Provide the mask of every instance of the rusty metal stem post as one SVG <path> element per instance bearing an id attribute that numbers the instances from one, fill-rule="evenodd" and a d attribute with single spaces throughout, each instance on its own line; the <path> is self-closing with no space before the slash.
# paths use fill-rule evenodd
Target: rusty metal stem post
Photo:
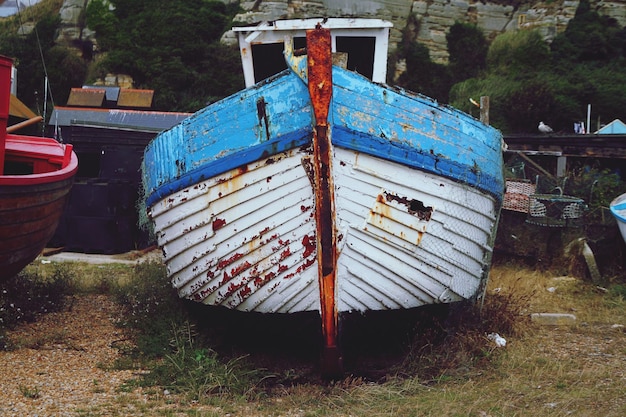
<path id="1" fill-rule="evenodd" d="M 332 60 L 330 31 L 319 27 L 314 30 L 307 31 L 307 48 L 308 86 L 316 122 L 313 139 L 314 167 L 315 179 L 314 184 L 316 211 L 316 229 L 318 272 L 320 291 L 320 303 L 324 348 L 321 366 L 323 374 L 327 377 L 339 377 L 342 372 L 342 360 L 338 342 L 338 318 L 336 302 L 336 265 L 337 261 L 334 204 L 334 187 L 331 168 L 332 150 L 328 121 L 329 108 L 332 95 Z"/>

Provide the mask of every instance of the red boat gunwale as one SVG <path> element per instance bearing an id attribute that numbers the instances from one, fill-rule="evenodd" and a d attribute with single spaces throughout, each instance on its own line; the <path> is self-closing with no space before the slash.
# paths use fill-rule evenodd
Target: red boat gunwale
<path id="1" fill-rule="evenodd" d="M 7 134 L 5 145 L 5 162 L 23 162 L 32 165 L 33 174 L 0 175 L 0 185 L 26 185 L 39 184 L 60 181 L 72 177 L 78 170 L 78 160 L 71 144 L 62 144 L 51 138 Z"/>

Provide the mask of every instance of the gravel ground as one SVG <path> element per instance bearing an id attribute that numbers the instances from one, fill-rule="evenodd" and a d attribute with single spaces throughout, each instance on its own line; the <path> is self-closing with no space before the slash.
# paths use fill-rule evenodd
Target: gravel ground
<path id="1" fill-rule="evenodd" d="M 119 388 L 125 381 L 135 377 L 134 371 L 122 370 L 105 370 L 118 356 L 117 350 L 111 347 L 112 343 L 123 338 L 123 334 L 112 322 L 117 309 L 114 303 L 103 295 L 86 295 L 74 298 L 71 307 L 62 312 L 45 315 L 36 322 L 23 325 L 8 334 L 9 339 L 18 347 L 11 351 L 0 351 L 0 367 L 2 374 L 0 397 L 0 416 L 70 416 L 85 415 L 85 410 L 95 410 L 117 401 L 120 395 Z M 146 402 L 149 396 L 139 389 L 124 393 L 126 404 Z"/>

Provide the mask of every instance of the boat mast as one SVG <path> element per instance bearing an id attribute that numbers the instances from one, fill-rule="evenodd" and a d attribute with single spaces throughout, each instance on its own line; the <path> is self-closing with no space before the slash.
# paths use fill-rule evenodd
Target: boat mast
<path id="1" fill-rule="evenodd" d="M 308 87 L 314 112 L 316 125 L 314 130 L 313 143 L 315 182 L 314 180 L 318 272 L 320 292 L 320 307 L 324 344 L 321 363 L 321 372 L 326 377 L 333 378 L 342 375 L 342 358 L 338 343 L 338 318 L 336 302 L 336 271 L 337 261 L 334 207 L 334 186 L 331 167 L 332 151 L 328 121 L 329 108 L 332 95 L 332 59 L 330 30 L 324 29 L 318 24 L 315 30 L 306 31 L 307 45 Z"/>

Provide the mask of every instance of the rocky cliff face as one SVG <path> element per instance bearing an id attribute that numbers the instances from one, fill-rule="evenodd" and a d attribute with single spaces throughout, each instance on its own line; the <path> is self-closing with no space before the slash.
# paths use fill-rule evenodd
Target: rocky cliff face
<path id="1" fill-rule="evenodd" d="M 415 40 L 427 46 L 434 61 L 445 62 L 448 56 L 445 36 L 449 29 L 455 22 L 472 23 L 482 29 L 488 39 L 492 39 L 500 33 L 528 28 L 537 28 L 549 42 L 556 34 L 564 30 L 578 7 L 580 0 L 528 1 L 516 6 L 506 5 L 504 1 L 450 0 L 369 0 L 365 1 L 353 0 L 284 0 L 272 1 L 260 0 L 252 2 L 241 2 L 242 7 L 247 11 L 236 17 L 235 22 L 240 24 L 288 18 L 302 18 L 323 16 L 346 17 L 375 17 L 391 21 L 394 25 L 390 41 L 392 50 L 400 39 L 402 30 L 408 29 Z M 591 0 L 592 6 L 601 13 L 615 18 L 622 26 L 626 26 L 626 0 Z"/>
<path id="2" fill-rule="evenodd" d="M 450 27 L 456 22 L 473 23 L 483 30 L 487 39 L 492 39 L 500 33 L 528 28 L 534 28 L 540 31 L 548 42 L 552 40 L 556 34 L 564 30 L 574 16 L 580 0 L 526 1 L 516 6 L 504 4 L 505 0 L 416 0 L 257 0 L 239 2 L 244 12 L 236 16 L 235 21 L 237 25 L 250 24 L 266 20 L 328 16 L 339 17 L 375 17 L 391 21 L 394 27 L 391 33 L 390 46 L 393 50 L 401 38 L 402 30 L 408 30 L 413 39 L 427 46 L 434 61 L 446 62 L 448 56 L 445 37 Z M 67 45 L 72 45 L 94 39 L 95 34 L 84 27 L 84 10 L 89 0 L 65 0 L 60 16 L 62 21 L 62 28 L 59 33 L 57 42 Z M 593 7 L 600 13 L 615 18 L 622 26 L 626 26 L 626 0 L 590 0 Z M 224 39 L 235 39 L 227 34 Z M 230 3 L 236 0 L 221 0 Z"/>

